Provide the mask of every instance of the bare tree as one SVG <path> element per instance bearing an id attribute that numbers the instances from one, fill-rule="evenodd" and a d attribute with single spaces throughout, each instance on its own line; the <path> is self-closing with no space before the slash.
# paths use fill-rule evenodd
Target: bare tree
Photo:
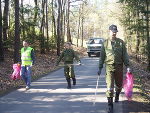
<path id="1" fill-rule="evenodd" d="M 20 56 L 19 52 L 20 48 L 20 32 L 19 19 L 19 0 L 14 0 L 15 4 L 15 31 L 14 44 L 14 63 L 16 63 L 20 61 Z"/>
<path id="2" fill-rule="evenodd" d="M 40 30 L 40 45 L 41 51 L 40 49 L 41 53 L 40 51 L 41 54 L 45 54 L 45 41 L 44 32 L 45 18 L 45 11 L 44 13 L 45 9 L 45 6 L 46 0 L 42 0 L 42 20 Z"/>
<path id="3" fill-rule="evenodd" d="M 70 0 L 68 0 L 67 7 L 67 41 L 72 43 L 70 29 Z"/>
<path id="4" fill-rule="evenodd" d="M 61 26 L 60 28 L 61 17 L 60 19 L 61 15 L 61 9 L 62 5 L 61 0 L 58 0 L 58 12 L 57 25 L 57 54 L 59 57 L 60 53 L 60 46 L 61 32 L 61 28 L 60 30 Z"/>
<path id="5" fill-rule="evenodd" d="M 0 1 L 0 61 L 4 61 L 4 54 L 3 47 L 2 34 L 2 15 L 1 4 L 1 0 Z"/>
<path id="6" fill-rule="evenodd" d="M 46 48 L 48 52 L 49 50 L 49 45 L 48 47 L 49 43 L 49 38 L 48 31 L 49 29 L 48 24 L 49 26 L 48 19 L 48 0 L 46 0 L 46 36 L 47 40 L 46 44 L 47 42 L 46 46 L 47 44 Z"/>
<path id="7" fill-rule="evenodd" d="M 7 40 L 7 36 L 8 30 L 7 32 L 8 28 L 8 18 L 9 4 L 9 0 L 5 0 L 5 3 L 3 15 L 3 38 L 4 42 L 8 41 Z M 6 43 L 5 42 L 4 45 L 6 47 Z M 5 49 L 9 49 L 7 48 L 5 48 Z"/>
<path id="8" fill-rule="evenodd" d="M 150 1 L 148 0 L 146 0 L 146 12 L 147 10 L 146 15 L 146 24 L 147 28 L 146 26 L 147 38 L 147 45 L 148 59 L 148 67 L 147 68 L 150 72 L 150 41 L 149 28 L 149 11 Z"/>

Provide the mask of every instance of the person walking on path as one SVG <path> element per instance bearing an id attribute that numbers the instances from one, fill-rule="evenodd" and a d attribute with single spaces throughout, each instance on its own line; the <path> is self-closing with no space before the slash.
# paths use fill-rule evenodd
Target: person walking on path
<path id="1" fill-rule="evenodd" d="M 64 46 L 65 46 L 65 48 L 63 52 L 61 54 L 57 61 L 56 65 L 59 65 L 59 63 L 63 58 L 64 66 L 64 74 L 66 78 L 68 84 L 67 88 L 70 89 L 71 89 L 71 77 L 73 81 L 73 85 L 76 85 L 76 77 L 75 76 L 73 62 L 75 58 L 79 63 L 80 65 L 81 63 L 81 62 L 79 58 L 73 49 L 72 50 L 71 43 L 70 42 L 66 42 Z"/>
<path id="2" fill-rule="evenodd" d="M 21 76 L 24 81 L 26 85 L 26 89 L 27 91 L 30 87 L 31 81 L 31 70 L 32 64 L 33 66 L 35 62 L 35 58 L 34 49 L 30 47 L 29 46 L 29 42 L 27 41 L 23 41 L 23 48 L 21 50 Z"/>
<path id="3" fill-rule="evenodd" d="M 103 69 L 103 65 L 105 62 L 106 70 L 106 77 L 107 89 L 106 94 L 108 101 L 108 113 L 113 113 L 113 104 L 114 88 L 114 84 L 116 85 L 115 90 L 116 91 L 115 96 L 115 102 L 118 102 L 119 100 L 119 95 L 122 89 L 123 83 L 123 63 L 126 66 L 128 71 L 130 71 L 129 64 L 129 59 L 127 51 L 125 45 L 124 41 L 116 37 L 118 30 L 116 25 L 112 25 L 109 27 L 109 31 L 110 37 L 104 41 L 100 55 L 99 64 L 99 68 L 98 75 L 102 74 L 101 73 L 102 67 Z"/>

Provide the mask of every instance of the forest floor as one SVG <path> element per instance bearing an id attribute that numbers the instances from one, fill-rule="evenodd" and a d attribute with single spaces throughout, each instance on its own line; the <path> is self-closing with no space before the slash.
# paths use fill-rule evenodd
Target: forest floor
<path id="1" fill-rule="evenodd" d="M 134 77 L 134 92 L 133 99 L 131 100 L 142 103 L 142 105 L 141 109 L 147 109 L 147 111 L 150 107 L 150 72 L 145 71 L 146 67 L 146 65 L 136 61 L 135 58 L 131 57 L 131 67 L 133 71 Z M 10 51 L 5 53 L 5 60 L 4 62 L 0 62 L 0 96 L 2 96 L 16 89 L 17 88 L 24 86 L 24 83 L 21 81 L 23 80 L 15 80 L 15 81 L 10 79 L 10 75 L 11 75 L 13 71 L 12 67 L 13 63 L 13 52 Z M 46 75 L 46 74 L 55 70 L 59 68 L 55 66 L 55 63 L 57 59 L 56 51 L 52 51 L 47 54 L 42 54 L 36 53 L 36 64 L 33 66 L 32 71 L 32 79 L 33 81 Z M 86 51 L 86 49 L 80 48 L 78 48 L 74 46 L 74 50 L 79 52 L 80 56 L 82 57 L 87 56 Z M 140 105 L 141 107 L 141 104 Z"/>

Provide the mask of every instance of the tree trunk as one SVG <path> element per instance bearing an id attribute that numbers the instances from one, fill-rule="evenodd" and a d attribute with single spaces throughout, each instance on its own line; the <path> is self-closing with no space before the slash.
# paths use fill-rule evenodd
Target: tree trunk
<path id="1" fill-rule="evenodd" d="M 61 30 L 62 42 L 62 46 L 64 44 L 65 32 L 65 12 L 66 8 L 65 10 L 66 6 L 65 8 L 66 4 L 66 0 L 62 0 L 62 7 L 61 12 L 62 10 L 61 15 Z"/>
<path id="2" fill-rule="evenodd" d="M 0 61 L 4 61 L 4 52 L 3 47 L 2 34 L 2 15 L 1 4 L 1 0 L 0 1 Z"/>
<path id="3" fill-rule="evenodd" d="M 14 44 L 14 63 L 16 63 L 20 61 L 20 56 L 19 52 L 20 48 L 20 32 L 19 19 L 19 0 L 14 0 L 15 2 L 15 31 Z"/>
<path id="4" fill-rule="evenodd" d="M 147 47 L 148 55 L 148 67 L 147 68 L 150 72 L 150 43 L 149 30 L 149 2 L 150 4 L 149 0 L 146 0 L 146 12 L 147 10 L 146 15 L 146 24 L 147 28 L 146 26 L 147 36 L 147 46 L 148 48 Z"/>
<path id="5" fill-rule="evenodd" d="M 83 47 L 84 35 L 84 24 L 83 26 L 84 22 L 84 18 L 83 16 L 81 21 L 82 23 L 82 28 L 81 32 L 82 42 L 81 46 Z"/>
<path id="6" fill-rule="evenodd" d="M 34 0 L 35 7 L 34 8 L 34 20 L 33 18 L 34 25 L 36 25 L 38 13 L 38 1 L 36 0 Z M 35 27 L 36 26 L 32 26 L 33 35 L 36 36 Z M 33 37 L 33 43 L 34 41 L 36 37 Z"/>
<path id="7" fill-rule="evenodd" d="M 70 19 L 69 21 L 70 17 L 69 19 L 70 11 L 70 0 L 68 0 L 67 15 L 67 41 L 71 43 L 72 43 L 70 29 L 70 25 L 69 23 Z"/>
<path id="8" fill-rule="evenodd" d="M 62 5 L 61 0 L 58 0 L 58 12 L 57 25 L 57 54 L 59 57 L 60 53 L 60 49 L 61 35 L 61 25 L 60 27 L 61 23 L 61 9 Z"/>
<path id="9" fill-rule="evenodd" d="M 44 54 L 45 54 L 45 44 L 44 31 L 45 17 L 45 11 L 44 13 L 45 7 L 45 0 L 43 0 L 42 3 L 42 11 L 43 15 L 40 29 L 40 42 L 41 52 L 39 53 Z"/>
<path id="10" fill-rule="evenodd" d="M 139 31 L 139 11 L 136 11 L 136 25 L 138 25 L 136 29 L 136 35 L 137 39 L 136 44 L 136 52 L 138 55 L 139 51 L 140 40 Z"/>
<path id="11" fill-rule="evenodd" d="M 5 0 L 5 3 L 3 15 L 3 36 L 4 46 L 6 50 L 8 49 L 6 41 L 7 41 L 7 37 L 8 31 L 7 32 L 8 28 L 8 16 L 9 4 L 9 0 Z"/>
<path id="12" fill-rule="evenodd" d="M 22 33 L 22 37 L 24 40 L 25 35 L 24 22 L 24 18 L 23 5 L 23 0 L 21 0 L 21 8 L 22 6 L 21 13 L 21 17 L 22 25 L 21 29 Z"/>
<path id="13" fill-rule="evenodd" d="M 46 0 L 46 36 L 47 40 L 46 44 L 47 42 L 46 46 L 46 50 L 49 51 L 49 40 L 48 29 L 49 31 L 48 24 L 48 0 Z"/>
<path id="14" fill-rule="evenodd" d="M 52 0 L 52 34 L 55 40 L 55 42 L 57 42 L 57 38 L 56 40 L 57 37 L 56 30 L 56 25 L 54 13 L 54 0 Z M 57 44 L 56 45 L 57 47 Z"/>
<path id="15" fill-rule="evenodd" d="M 80 35 L 80 23 L 81 13 L 81 9 L 79 7 L 79 11 L 78 24 L 78 31 L 77 35 L 78 33 L 77 40 L 77 48 L 79 46 L 78 42 Z"/>

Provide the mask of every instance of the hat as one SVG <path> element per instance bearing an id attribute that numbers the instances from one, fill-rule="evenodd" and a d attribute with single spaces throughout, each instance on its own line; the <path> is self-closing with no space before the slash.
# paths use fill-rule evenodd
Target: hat
<path id="1" fill-rule="evenodd" d="M 118 32 L 117 27 L 116 25 L 112 25 L 109 27 L 109 31 L 110 30 L 113 32 Z"/>

